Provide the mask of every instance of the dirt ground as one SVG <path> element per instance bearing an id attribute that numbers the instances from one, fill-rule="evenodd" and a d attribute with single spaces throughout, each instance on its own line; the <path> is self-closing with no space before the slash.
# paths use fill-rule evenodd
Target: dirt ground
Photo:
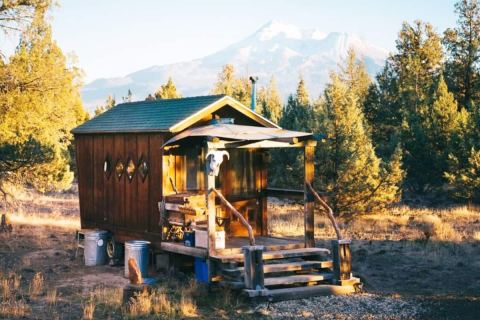
<path id="1" fill-rule="evenodd" d="M 128 282 L 123 276 L 123 267 L 100 266 L 96 267 L 84 267 L 82 257 L 75 258 L 74 229 L 78 219 L 78 203 L 74 194 L 24 198 L 18 208 L 18 219 L 12 218 L 15 230 L 10 234 L 0 234 L 0 319 L 79 319 L 83 318 L 106 319 L 140 318 L 145 319 L 193 318 L 226 319 L 292 319 L 296 318 L 315 319 L 480 319 L 480 238 L 480 215 L 477 211 L 451 218 L 445 213 L 433 213 L 441 218 L 442 224 L 434 230 L 421 224 L 417 217 L 387 219 L 376 217 L 342 223 L 342 227 L 352 239 L 353 273 L 362 278 L 365 293 L 346 296 L 319 297 L 274 303 L 251 304 L 228 290 L 217 288 L 209 291 L 192 280 L 191 274 L 161 275 L 158 291 L 128 310 L 122 306 L 122 288 Z M 293 205 L 272 206 L 270 210 L 294 225 L 297 208 Z M 331 231 L 322 219 L 317 218 L 318 239 L 329 239 Z M 293 237 L 296 230 L 274 229 L 270 230 L 274 233 L 281 231 Z M 319 240 L 317 245 L 329 247 L 329 240 Z M 52 215 L 56 217 L 47 224 L 39 223 Z M 281 221 L 272 220 L 272 224 L 281 225 Z M 444 226 L 449 223 L 451 230 Z"/>

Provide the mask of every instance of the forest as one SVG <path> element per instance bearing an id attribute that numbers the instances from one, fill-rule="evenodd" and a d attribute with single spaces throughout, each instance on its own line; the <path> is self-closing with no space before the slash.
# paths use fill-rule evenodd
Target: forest
<path id="1" fill-rule="evenodd" d="M 460 0 L 455 4 L 456 26 L 440 31 L 426 21 L 404 22 L 400 27 L 396 41 L 396 50 L 389 55 L 381 72 L 372 78 L 367 72 L 361 57 L 351 50 L 335 71 L 331 70 L 329 81 L 320 97 L 311 97 L 300 73 L 296 91 L 283 101 L 277 88 L 275 76 L 258 92 L 257 111 L 286 129 L 314 132 L 324 136 L 316 151 L 316 188 L 326 193 L 333 208 L 340 216 L 380 211 L 400 202 L 430 205 L 446 204 L 455 202 L 473 204 L 480 202 L 480 68 L 479 64 L 480 28 L 480 9 L 477 0 Z M 43 192 L 68 189 L 74 180 L 75 164 L 70 130 L 89 118 L 81 102 L 82 71 L 76 66 L 74 57 L 65 54 L 53 39 L 47 11 L 54 4 L 49 0 L 28 0 L 24 1 L 3 1 L 0 7 L 0 29 L 3 34 L 17 34 L 20 41 L 10 57 L 0 50 L 0 193 L 7 197 L 12 186 L 29 186 Z M 270 184 L 278 187 L 301 188 L 303 179 L 303 154 L 289 150 L 278 150 L 271 153 Z M 239 75 L 232 65 L 224 65 L 210 93 L 225 93 L 249 106 L 251 89 L 248 76 Z M 145 100 L 178 98 L 182 96 L 171 78 Z M 109 96 L 104 105 L 97 108 L 96 115 L 116 105 L 115 97 Z M 133 94 L 129 91 L 121 101 L 130 102 Z"/>

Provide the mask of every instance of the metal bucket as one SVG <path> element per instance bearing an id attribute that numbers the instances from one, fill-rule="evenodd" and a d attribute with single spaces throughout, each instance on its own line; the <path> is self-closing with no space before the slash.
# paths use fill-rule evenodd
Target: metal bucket
<path id="1" fill-rule="evenodd" d="M 84 255 L 85 265 L 88 266 L 104 265 L 108 262 L 106 247 L 109 232 L 104 230 L 90 230 L 85 232 L 84 245 Z"/>
<path id="2" fill-rule="evenodd" d="M 150 242 L 141 240 L 134 240 L 130 241 L 125 241 L 125 277 L 129 278 L 128 259 L 133 257 L 136 261 L 141 273 L 142 277 L 143 278 L 147 277 L 148 264 L 149 260 L 149 248 Z"/>

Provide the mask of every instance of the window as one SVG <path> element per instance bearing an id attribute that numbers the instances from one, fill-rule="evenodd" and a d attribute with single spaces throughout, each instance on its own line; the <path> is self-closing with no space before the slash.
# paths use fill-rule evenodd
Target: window
<path id="1" fill-rule="evenodd" d="M 140 158 L 138 165 L 138 171 L 141 178 L 142 178 L 142 182 L 145 181 L 146 177 L 147 177 L 149 170 L 148 164 L 145 158 L 144 159 L 144 155 L 143 154 Z"/>
<path id="2" fill-rule="evenodd" d="M 135 165 L 132 159 L 130 157 L 129 160 L 127 162 L 127 169 L 126 167 L 127 176 L 130 182 L 131 182 L 135 173 Z"/>
<path id="3" fill-rule="evenodd" d="M 107 155 L 104 161 L 103 167 L 103 171 L 106 178 L 109 179 L 112 171 L 112 167 L 111 158 L 109 155 Z"/>
<path id="4" fill-rule="evenodd" d="M 123 173 L 124 169 L 124 165 L 120 158 L 118 159 L 115 166 L 115 172 L 118 179 L 120 179 Z"/>

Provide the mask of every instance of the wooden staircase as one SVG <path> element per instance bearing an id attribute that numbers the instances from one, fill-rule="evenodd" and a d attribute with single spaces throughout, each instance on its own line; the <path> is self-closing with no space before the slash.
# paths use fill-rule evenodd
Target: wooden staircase
<path id="1" fill-rule="evenodd" d="M 327 249 L 321 248 L 303 248 L 299 249 L 295 249 L 268 251 L 263 252 L 263 265 L 264 287 L 262 290 L 256 289 L 254 290 L 245 288 L 244 254 L 239 254 L 215 256 L 210 256 L 216 261 L 217 273 L 221 278 L 220 283 L 227 286 L 237 289 L 242 289 L 250 297 L 264 297 L 269 300 L 280 300 L 293 299 L 315 295 L 346 293 L 351 292 L 354 287 L 344 288 L 335 284 L 333 269 L 333 262 L 325 257 L 331 252 Z"/>

